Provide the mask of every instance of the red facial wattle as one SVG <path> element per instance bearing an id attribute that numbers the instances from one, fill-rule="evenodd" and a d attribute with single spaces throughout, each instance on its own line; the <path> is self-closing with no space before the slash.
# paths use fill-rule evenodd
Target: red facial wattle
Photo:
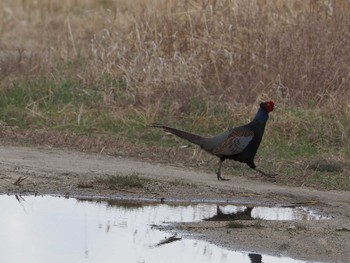
<path id="1" fill-rule="evenodd" d="M 274 102 L 273 101 L 270 101 L 266 102 L 266 110 L 268 113 L 273 111 L 274 109 Z"/>

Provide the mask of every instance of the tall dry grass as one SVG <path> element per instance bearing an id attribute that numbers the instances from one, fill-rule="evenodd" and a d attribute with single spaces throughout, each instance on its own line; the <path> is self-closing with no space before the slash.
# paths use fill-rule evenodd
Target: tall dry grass
<path id="1" fill-rule="evenodd" d="M 52 0 L 33 1 L 5 0 L 0 3 L 0 74 L 2 90 L 11 89 L 15 79 L 33 79 L 45 77 L 57 83 L 69 78 L 77 80 L 82 90 L 100 92 L 103 99 L 95 101 L 98 105 L 67 107 L 60 106 L 60 113 L 67 109 L 75 112 L 78 124 L 83 113 L 93 108 L 107 107 L 111 120 L 122 125 L 146 124 L 155 121 L 174 123 L 180 122 L 196 130 L 221 130 L 229 125 L 247 121 L 254 113 L 258 101 L 274 98 L 279 109 L 274 115 L 268 135 L 274 139 L 269 143 L 284 140 L 287 146 L 298 143 L 301 138 L 317 148 L 326 151 L 329 146 L 339 150 L 347 156 L 350 152 L 348 141 L 350 112 L 349 90 L 350 70 L 350 3 L 345 0 L 274 1 L 216 0 L 177 1 L 173 0 L 99 0 L 68 0 L 64 1 Z M 38 107 L 35 114 L 45 115 Z"/>

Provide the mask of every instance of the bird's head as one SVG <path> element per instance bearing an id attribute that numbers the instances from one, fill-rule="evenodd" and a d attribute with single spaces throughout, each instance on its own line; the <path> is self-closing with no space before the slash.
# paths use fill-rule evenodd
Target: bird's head
<path id="1" fill-rule="evenodd" d="M 260 103 L 260 107 L 266 110 L 267 113 L 272 112 L 274 109 L 274 102 L 272 101 L 266 101 L 268 102 L 264 102 Z"/>

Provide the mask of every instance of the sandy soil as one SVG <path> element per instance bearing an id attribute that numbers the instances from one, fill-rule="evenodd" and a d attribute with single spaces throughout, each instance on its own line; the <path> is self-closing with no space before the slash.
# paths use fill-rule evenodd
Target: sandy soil
<path id="1" fill-rule="evenodd" d="M 281 186 L 274 182 L 267 181 L 263 178 L 232 177 L 228 182 L 217 181 L 215 175 L 184 168 L 104 155 L 78 152 L 60 149 L 4 146 L 0 147 L 0 162 L 1 166 L 0 181 L 0 194 L 48 194 L 70 196 L 102 197 L 115 198 L 147 198 L 152 200 L 169 202 L 178 201 L 237 202 L 249 204 L 277 204 L 292 205 L 298 203 L 302 203 L 334 218 L 330 220 L 312 221 L 261 221 L 258 228 L 255 221 L 241 221 L 248 227 L 233 229 L 227 228 L 227 222 L 202 222 L 172 226 L 171 230 L 183 230 L 187 232 L 202 234 L 197 236 L 226 247 L 234 249 L 274 255 L 288 256 L 300 259 L 327 262 L 350 262 L 350 193 L 343 191 L 320 191 L 308 188 L 296 188 Z M 97 179 L 116 175 L 123 175 L 135 174 L 149 179 L 143 188 L 122 189 L 117 188 L 111 189 L 105 185 L 97 183 Z"/>

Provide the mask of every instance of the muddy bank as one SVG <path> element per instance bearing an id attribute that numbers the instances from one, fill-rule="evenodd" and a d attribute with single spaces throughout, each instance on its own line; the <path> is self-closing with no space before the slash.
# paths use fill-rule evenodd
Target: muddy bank
<path id="1" fill-rule="evenodd" d="M 247 227 L 235 229 L 227 228 L 227 222 L 204 222 L 178 225 L 175 229 L 198 234 L 203 238 L 215 243 L 234 249 L 255 251 L 259 253 L 288 256 L 301 259 L 331 262 L 350 262 L 350 203 L 349 192 L 341 191 L 319 191 L 307 188 L 297 188 L 282 186 L 277 183 L 266 181 L 262 178 L 231 177 L 231 181 L 226 182 L 216 181 L 216 175 L 177 167 L 99 154 L 90 154 L 59 149 L 0 146 L 0 162 L 2 169 L 0 175 L 0 193 L 5 194 L 13 193 L 26 195 L 35 194 L 54 194 L 68 196 L 89 196 L 113 198 L 146 198 L 158 202 L 164 202 L 177 200 L 186 201 L 236 202 L 252 204 L 292 204 L 301 203 L 333 217 L 333 220 L 287 222 L 261 221 L 259 228 L 249 221 L 241 223 Z M 117 175 L 133 175 L 147 179 L 142 186 L 137 188 L 113 187 L 100 183 L 99 179 Z"/>

